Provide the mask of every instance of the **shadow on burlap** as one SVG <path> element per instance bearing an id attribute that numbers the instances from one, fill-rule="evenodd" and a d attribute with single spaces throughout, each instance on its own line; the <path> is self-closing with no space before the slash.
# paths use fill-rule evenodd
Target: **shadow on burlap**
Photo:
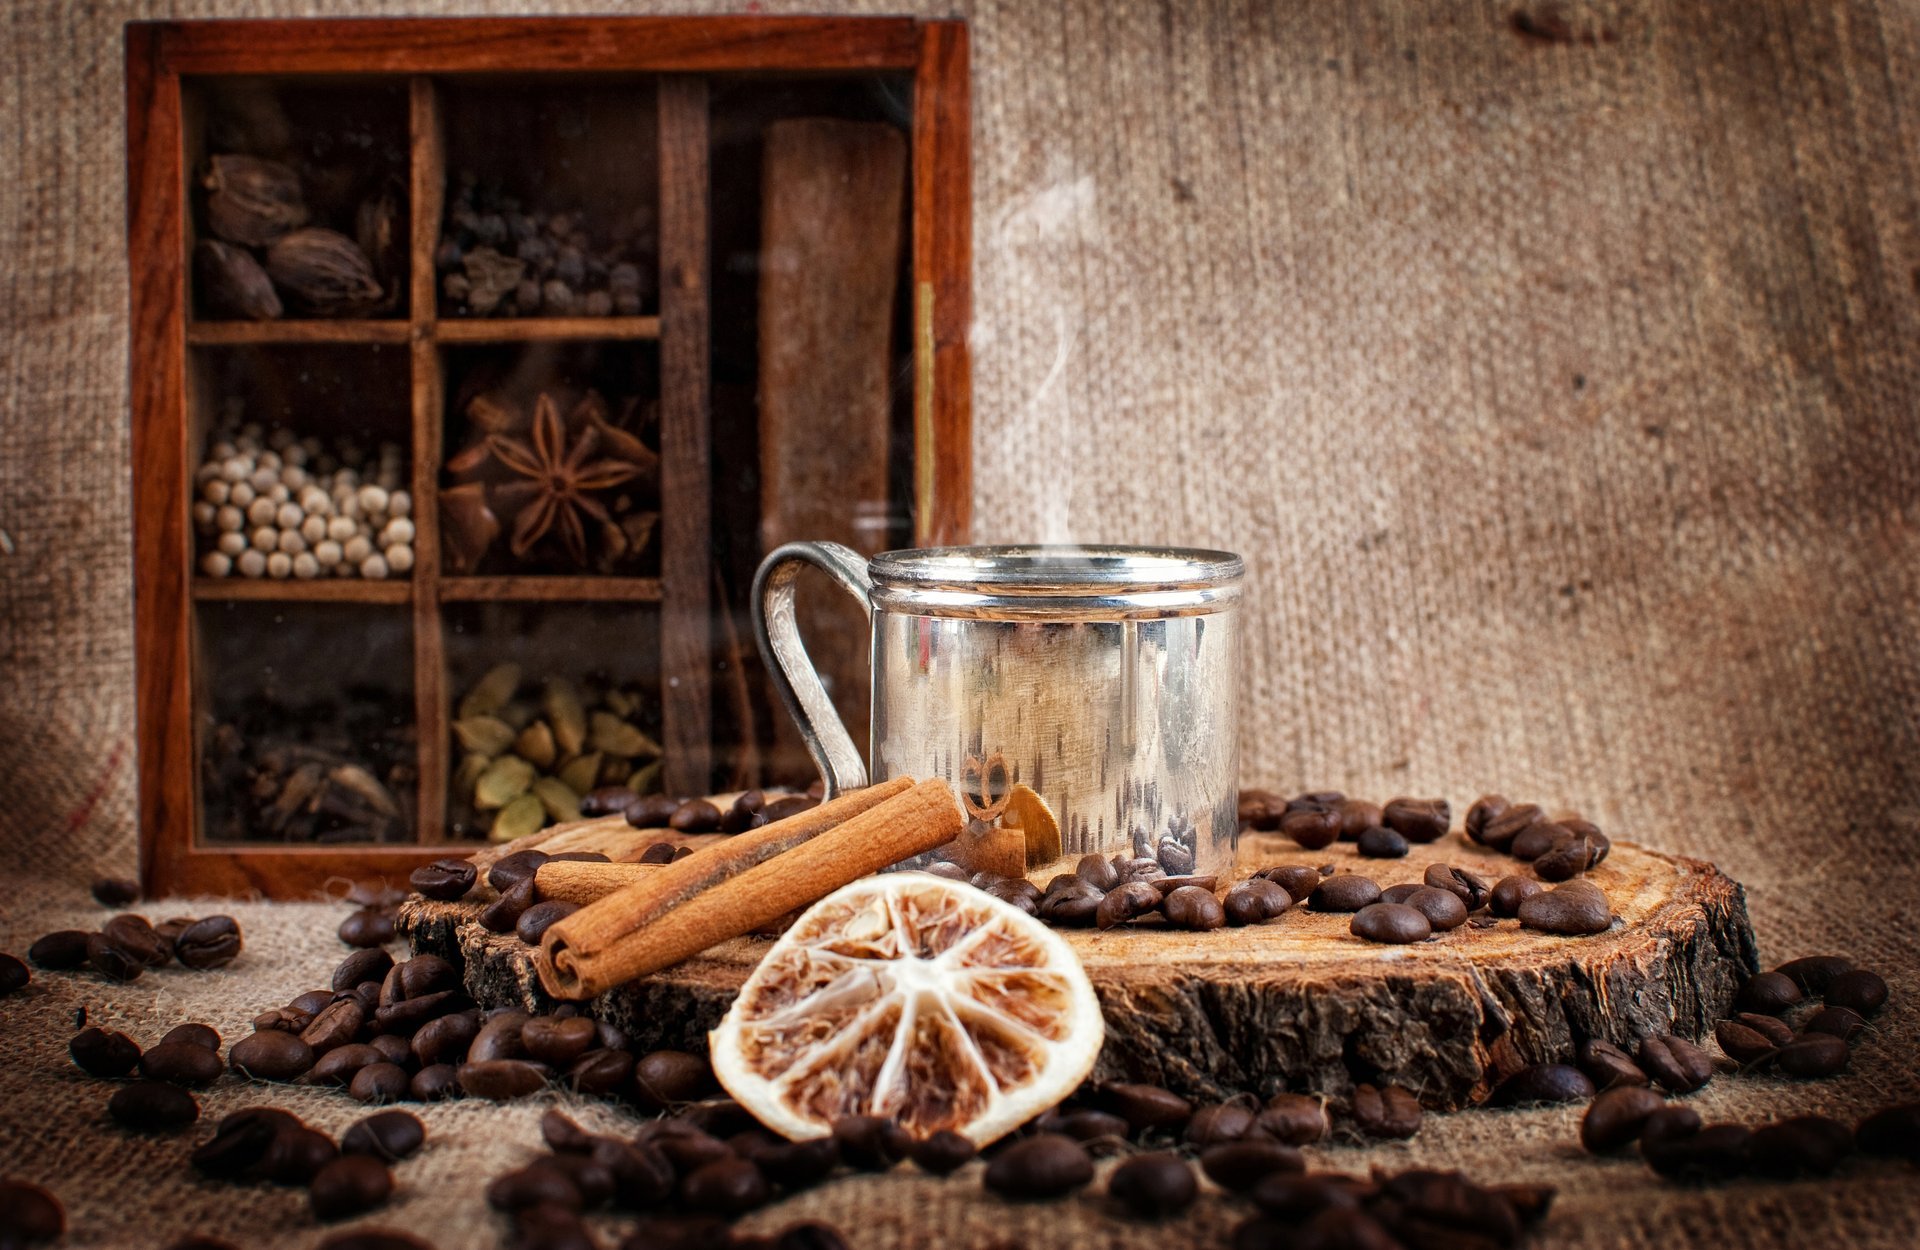
<path id="1" fill-rule="evenodd" d="M 1920 288 L 1920 10 L 1902 3 L 1630 2 L 1537 9 L 1517 29 L 1510 5 L 1025 3 L 823 5 L 762 9 L 957 12 L 974 22 L 977 537 L 1216 544 L 1245 552 L 1251 569 L 1243 752 L 1249 783 L 1470 797 L 1487 787 L 1583 809 L 1615 835 L 1713 858 L 1747 884 L 1764 958 L 1842 949 L 1886 972 L 1898 996 L 1846 1077 L 1812 1085 L 1724 1077 L 1694 1100 L 1708 1117 L 1746 1120 L 1920 1096 L 1914 1069 L 1916 844 L 1920 839 L 1920 538 L 1917 533 Z M 297 3 L 67 4 L 38 0 L 0 14 L 0 113 L 14 122 L 0 198 L 0 663 L 0 792 L 9 798 L 1 949 L 63 924 L 99 922 L 83 886 L 95 871 L 132 871 L 134 851 L 122 104 L 118 24 L 127 17 L 305 13 Z M 198 1225 L 250 1246 L 318 1240 L 295 1192 L 206 1185 L 188 1179 L 185 1137 L 150 1149 L 102 1123 L 105 1088 L 78 1078 L 60 1053 L 76 1005 L 147 1042 L 184 1017 L 212 1020 L 231 1038 L 255 1012 L 326 980 L 337 907 L 243 905 L 248 954 L 224 974 L 165 971 L 126 988 L 50 975 L 0 1010 L 0 1170 L 48 1182 L 70 1206 L 76 1246 L 154 1245 Z M 1913 1172 L 1856 1164 L 1832 1181 L 1691 1191 L 1658 1184 L 1635 1162 L 1575 1158 L 1573 1110 L 1438 1117 L 1407 1145 L 1321 1152 L 1332 1167 L 1436 1165 L 1563 1186 L 1540 1243 L 1555 1246 L 1918 1244 Z M 1237 1209 L 1211 1200 L 1177 1233 L 1114 1220 L 1091 1196 L 1060 1207 L 1010 1208 L 978 1197 L 976 1171 L 944 1185 L 904 1173 L 838 1184 L 751 1219 L 757 1229 L 809 1214 L 840 1223 L 861 1247 L 1219 1244 Z M 479 1187 L 534 1148 L 538 1106 L 429 1108 L 430 1149 L 400 1168 L 401 1198 L 381 1219 L 453 1246 L 499 1238 Z M 355 1117 L 344 1098 L 272 1093 L 331 1131 Z M 225 1082 L 204 1097 L 209 1117 L 264 1096 Z M 410 12 L 482 11 L 488 6 L 424 3 Z"/>

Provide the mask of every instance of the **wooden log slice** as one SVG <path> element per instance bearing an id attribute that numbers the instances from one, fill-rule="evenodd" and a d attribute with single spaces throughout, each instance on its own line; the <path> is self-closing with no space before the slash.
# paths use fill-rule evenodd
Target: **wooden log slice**
<path id="1" fill-rule="evenodd" d="M 1607 891 L 1617 918 L 1607 933 L 1584 937 L 1556 937 L 1478 912 L 1467 925 L 1414 946 L 1379 946 L 1350 935 L 1348 915 L 1312 913 L 1300 905 L 1265 925 L 1192 934 L 1149 924 L 1107 931 L 1067 931 L 1103 1003 L 1108 1035 L 1093 1079 L 1150 1081 L 1198 1099 L 1290 1089 L 1321 1093 L 1339 1103 L 1360 1082 L 1404 1084 L 1435 1110 L 1469 1106 L 1509 1072 L 1528 1063 L 1569 1059 L 1580 1041 L 1598 1036 L 1628 1046 L 1657 1031 L 1698 1038 L 1729 1011 L 1736 986 L 1758 966 L 1742 888 L 1708 863 L 1615 842 L 1613 854 L 1587 877 Z M 637 1046 L 699 1049 L 771 941 L 744 937 L 595 1000 L 593 1012 L 628 1031 Z M 401 907 L 401 925 L 416 949 L 465 961 L 468 990 L 478 1002 L 548 1009 L 527 946 L 474 924 L 477 902 L 439 903 L 415 897 Z M 1347 843 L 1311 853 L 1283 840 L 1256 836 L 1242 840 L 1241 870 L 1296 862 L 1370 876 L 1383 886 L 1420 880 L 1429 864 L 1452 863 L 1488 878 L 1530 874 L 1527 865 L 1451 836 L 1398 860 L 1364 860 Z"/>

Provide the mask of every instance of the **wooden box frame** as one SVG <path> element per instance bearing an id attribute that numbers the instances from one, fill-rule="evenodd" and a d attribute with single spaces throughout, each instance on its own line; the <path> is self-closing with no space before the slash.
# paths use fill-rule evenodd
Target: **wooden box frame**
<path id="1" fill-rule="evenodd" d="M 970 182 L 968 44 L 964 23 L 887 18 L 666 17 L 227 21 L 128 24 L 126 34 L 140 847 L 146 892 L 310 896 L 335 880 L 397 879 L 444 852 L 448 711 L 440 607 L 461 600 L 660 603 L 663 736 L 671 790 L 700 791 L 711 761 L 710 521 L 706 74 L 743 71 L 900 71 L 914 75 L 910 170 L 915 541 L 924 545 L 964 541 L 970 524 Z M 410 580 L 214 581 L 195 578 L 192 525 L 191 355 L 195 347 L 230 344 L 390 343 L 410 350 L 413 496 L 434 499 L 442 460 L 442 344 L 573 338 L 659 340 L 663 523 L 660 578 L 446 578 L 441 571 L 437 508 L 416 508 L 416 563 Z M 408 79 L 411 224 L 408 317 L 389 321 L 196 322 L 188 301 L 188 137 L 181 79 L 226 76 L 395 76 Z M 661 308 L 658 317 L 441 321 L 431 258 L 440 226 L 444 174 L 436 82 L 456 75 L 485 74 L 659 74 Z M 418 844 L 345 846 L 201 843 L 194 626 L 196 598 L 409 604 L 419 755 Z"/>

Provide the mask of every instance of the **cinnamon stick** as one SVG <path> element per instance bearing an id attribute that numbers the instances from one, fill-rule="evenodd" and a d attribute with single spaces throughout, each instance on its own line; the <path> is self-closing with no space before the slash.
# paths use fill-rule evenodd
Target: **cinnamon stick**
<path id="1" fill-rule="evenodd" d="M 552 861 L 539 866 L 535 875 L 535 895 L 540 901 L 557 900 L 586 905 L 649 878 L 668 866 L 659 863 Z"/>
<path id="2" fill-rule="evenodd" d="M 546 991 L 562 999 L 583 999 L 674 964 L 724 940 L 752 930 L 865 875 L 950 841 L 963 827 L 958 803 L 948 785 L 937 779 L 897 788 L 882 802 L 743 868 L 728 855 L 749 833 L 664 867 L 644 880 L 586 906 L 548 929 L 535 964 Z M 823 813 L 855 794 L 800 815 Z M 778 822 L 754 833 L 765 834 L 789 822 Z"/>

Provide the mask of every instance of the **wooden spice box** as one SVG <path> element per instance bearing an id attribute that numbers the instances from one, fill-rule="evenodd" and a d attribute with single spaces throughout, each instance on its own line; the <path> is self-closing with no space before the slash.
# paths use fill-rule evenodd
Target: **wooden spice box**
<path id="1" fill-rule="evenodd" d="M 816 517 L 862 507 L 873 547 L 964 541 L 969 519 L 970 154 L 966 28 L 956 22 L 743 17 L 131 23 L 126 30 L 141 847 L 147 891 L 307 895 L 335 879 L 399 878 L 464 833 L 450 822 L 451 722 L 462 693 L 494 664 L 560 665 L 637 690 L 635 722 L 659 739 L 663 788 L 681 794 L 761 781 L 759 744 L 772 738 L 754 656 L 741 654 L 747 576 L 767 543 L 840 533 L 776 533 L 758 514 L 775 493 L 755 452 L 766 406 L 788 394 L 763 375 L 781 311 L 754 304 L 752 243 L 762 225 L 760 144 L 771 123 L 800 118 L 881 118 L 899 129 L 906 151 L 897 291 L 877 325 L 893 356 L 880 362 L 889 497 L 841 500 L 815 481 L 803 492 Z M 598 389 L 658 462 L 635 492 L 659 520 L 622 566 L 565 571 L 500 553 L 462 561 L 436 500 L 457 477 L 448 462 L 485 440 L 469 423 L 482 378 L 536 393 Z M 213 577 L 197 571 L 209 538 L 194 526 L 202 459 L 233 415 L 307 435 L 397 443 L 411 500 L 411 567 L 385 576 Z M 263 97 L 295 136 L 335 165 L 300 165 L 311 224 L 353 233 L 351 196 L 387 191 L 394 268 L 379 300 L 331 317 L 288 298 L 284 316 L 260 321 L 217 317 L 194 250 L 207 234 L 206 163 L 250 128 L 242 103 Z M 645 270 L 639 303 L 599 314 L 476 316 L 451 296 L 442 229 L 472 177 L 631 222 Z M 396 812 L 350 843 L 276 842 L 234 813 L 258 761 L 209 772 L 209 752 L 228 751 L 264 698 L 344 708 L 323 732 L 342 751 L 372 753 Z M 788 409 L 827 406 L 800 381 Z"/>

